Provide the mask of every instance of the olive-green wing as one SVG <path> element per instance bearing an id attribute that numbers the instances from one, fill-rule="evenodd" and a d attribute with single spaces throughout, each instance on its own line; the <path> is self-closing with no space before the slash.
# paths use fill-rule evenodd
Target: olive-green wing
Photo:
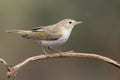
<path id="1" fill-rule="evenodd" d="M 46 31 L 44 27 L 40 27 L 32 29 L 32 33 L 31 33 L 28 35 L 27 35 L 22 36 L 29 39 L 38 40 L 56 40 L 60 38 L 62 36 L 60 34 L 47 30 Z"/>

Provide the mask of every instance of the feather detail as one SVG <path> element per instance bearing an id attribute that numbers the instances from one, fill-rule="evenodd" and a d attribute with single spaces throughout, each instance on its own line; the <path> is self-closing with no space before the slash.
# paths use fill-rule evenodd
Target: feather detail
<path id="1" fill-rule="evenodd" d="M 38 40 L 56 40 L 60 38 L 61 36 L 62 35 L 55 34 L 48 32 L 41 31 L 37 32 L 31 32 L 33 33 L 29 36 L 31 39 Z"/>
<path id="2" fill-rule="evenodd" d="M 16 33 L 22 35 L 28 35 L 33 31 L 29 30 L 8 30 L 5 32 L 12 33 Z"/>

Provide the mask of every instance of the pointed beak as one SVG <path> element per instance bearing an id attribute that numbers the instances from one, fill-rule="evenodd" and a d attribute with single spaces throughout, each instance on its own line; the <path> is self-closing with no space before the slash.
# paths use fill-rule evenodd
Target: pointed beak
<path id="1" fill-rule="evenodd" d="M 76 23 L 79 24 L 84 23 L 82 22 L 79 21 L 79 22 Z"/>
<path id="2" fill-rule="evenodd" d="M 79 24 L 84 23 L 79 21 L 78 21 L 77 20 L 76 25 Z"/>

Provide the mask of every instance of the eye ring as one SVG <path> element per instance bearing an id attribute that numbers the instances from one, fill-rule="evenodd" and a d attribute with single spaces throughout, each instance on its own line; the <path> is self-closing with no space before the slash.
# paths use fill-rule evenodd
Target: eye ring
<path id="1" fill-rule="evenodd" d="M 71 20 L 70 22 L 69 20 L 69 24 L 72 24 Z"/>

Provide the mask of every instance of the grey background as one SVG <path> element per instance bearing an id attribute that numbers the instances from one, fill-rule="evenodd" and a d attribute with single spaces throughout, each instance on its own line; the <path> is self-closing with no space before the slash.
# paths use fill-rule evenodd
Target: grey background
<path id="1" fill-rule="evenodd" d="M 116 60 L 120 62 L 120 0 L 0 0 L 0 57 L 3 58 L 7 61 L 12 65 L 14 65 L 20 62 L 29 57 L 41 54 L 38 46 L 36 42 L 34 41 L 25 39 L 15 34 L 13 34 L 5 33 L 5 30 L 14 29 L 28 29 L 40 26 L 53 24 L 61 20 L 66 18 L 70 18 L 78 20 L 83 22 L 83 24 L 77 25 L 74 29 L 67 43 L 61 47 L 57 47 L 60 49 L 64 51 L 66 51 L 73 50 L 78 52 L 93 53 L 102 55 L 107 56 Z M 30 64 L 23 68 L 17 76 L 17 80 L 120 80 L 120 70 L 117 68 L 109 64 L 105 63 L 104 62 L 92 59 L 76 58 L 62 58 L 60 59 L 54 59 L 38 61 Z M 1 80 L 5 79 L 5 73 L 6 71 L 4 66 L 0 64 L 0 78 Z M 51 53 L 50 51 L 47 52 Z"/>

